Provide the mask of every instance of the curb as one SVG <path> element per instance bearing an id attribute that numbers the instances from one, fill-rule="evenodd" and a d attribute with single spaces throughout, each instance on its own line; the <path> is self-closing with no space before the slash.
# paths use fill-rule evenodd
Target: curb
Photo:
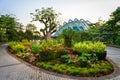
<path id="1" fill-rule="evenodd" d="M 109 47 L 120 48 L 120 46 L 108 45 L 107 46 Z"/>

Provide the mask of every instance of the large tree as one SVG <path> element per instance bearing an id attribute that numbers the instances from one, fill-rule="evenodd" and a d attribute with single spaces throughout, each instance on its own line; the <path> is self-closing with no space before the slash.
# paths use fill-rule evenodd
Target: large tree
<path id="1" fill-rule="evenodd" d="M 43 33 L 44 39 L 46 39 L 51 38 L 51 34 L 55 32 L 57 28 L 58 24 L 57 18 L 59 14 L 55 13 L 56 12 L 52 9 L 54 8 L 45 8 L 47 9 L 43 8 L 42 9 L 42 10 L 37 9 L 36 8 L 35 13 L 32 13 L 30 14 L 34 17 L 32 17 L 34 22 L 35 21 L 39 21 L 39 22 L 44 24 L 45 27 L 39 30 Z"/>
<path id="2" fill-rule="evenodd" d="M 98 33 L 100 33 L 100 37 L 101 36 L 103 41 L 109 44 L 115 44 L 115 40 L 116 40 L 120 32 L 120 7 L 118 7 L 112 14 L 111 12 L 110 19 L 103 24 L 99 29 Z"/>
<path id="3" fill-rule="evenodd" d="M 16 18 L 14 16 L 10 15 L 0 15 L 0 29 L 6 37 L 9 41 L 10 40 L 14 37 L 16 36 L 12 36 L 16 31 L 15 32 L 16 22 Z M 13 33 L 12 34 L 12 32 L 13 32 Z"/>

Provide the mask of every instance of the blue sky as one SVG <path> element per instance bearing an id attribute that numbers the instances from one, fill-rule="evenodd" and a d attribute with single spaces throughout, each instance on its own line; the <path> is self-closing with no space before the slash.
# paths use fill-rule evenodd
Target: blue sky
<path id="1" fill-rule="evenodd" d="M 53 8 L 58 14 L 59 12 L 63 15 L 60 15 L 59 19 L 61 22 L 61 23 L 65 21 L 69 21 L 67 20 L 77 18 L 79 19 L 84 18 L 82 19 L 88 20 L 92 22 L 94 22 L 98 21 L 98 18 L 101 17 L 101 19 L 106 20 L 110 19 L 109 18 L 109 16 L 119 5 L 120 7 L 120 0 L 0 0 L 0 14 L 12 14 L 16 15 L 16 16 L 19 20 L 19 22 L 23 23 L 25 25 L 31 21 L 30 13 L 34 12 L 36 8 L 37 9 L 41 9 L 43 7 L 47 8 L 48 7 L 53 7 Z M 37 24 L 36 22 L 35 24 Z"/>

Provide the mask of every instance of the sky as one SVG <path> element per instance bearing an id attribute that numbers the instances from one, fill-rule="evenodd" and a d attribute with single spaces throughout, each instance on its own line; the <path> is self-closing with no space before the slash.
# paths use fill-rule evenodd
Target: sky
<path id="1" fill-rule="evenodd" d="M 88 20 L 93 23 L 98 21 L 98 17 L 99 18 L 106 21 L 110 18 L 109 16 L 119 5 L 120 7 L 120 0 L 0 0 L 0 14 L 12 14 L 16 15 L 17 19 L 19 19 L 19 23 L 20 21 L 23 25 L 27 25 L 32 19 L 30 13 L 34 13 L 35 11 L 35 9 L 40 9 L 44 7 L 44 8 L 53 7 L 53 9 L 54 9 L 56 13 L 61 13 L 61 16 L 60 14 L 59 19 L 61 24 L 61 26 L 64 21 L 66 22 L 70 19 L 74 20 L 76 18 L 81 19 Z M 38 23 L 38 22 L 34 22 L 38 28 L 42 28 L 44 26 Z"/>

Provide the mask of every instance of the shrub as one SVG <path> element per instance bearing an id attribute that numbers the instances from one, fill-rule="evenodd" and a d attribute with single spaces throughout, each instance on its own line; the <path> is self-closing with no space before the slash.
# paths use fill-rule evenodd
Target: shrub
<path id="1" fill-rule="evenodd" d="M 31 55 L 29 54 L 31 53 L 23 52 L 18 52 L 16 55 L 21 58 L 25 58 Z"/>
<path id="2" fill-rule="evenodd" d="M 93 54 L 97 54 L 96 55 L 98 58 L 98 60 L 105 60 L 107 55 L 106 51 L 105 51 L 101 53 L 97 53 L 97 52 Z"/>
<path id="3" fill-rule="evenodd" d="M 64 39 L 64 45 L 67 47 L 72 47 L 72 41 L 74 37 L 75 33 L 75 31 L 71 29 L 64 29 L 60 35 L 58 35 Z"/>
<path id="4" fill-rule="evenodd" d="M 94 44 L 88 41 L 84 41 L 86 42 L 81 43 L 83 42 L 80 42 L 74 45 L 74 47 L 73 47 L 75 51 L 85 53 L 94 54 L 92 55 L 96 54 L 97 55 L 96 59 L 100 60 L 104 60 L 105 59 L 107 54 L 106 53 L 105 48 L 106 50 L 106 47 L 102 42 L 98 42 L 94 43 Z M 78 54 L 79 56 L 79 53 Z M 94 57 L 95 57 L 95 56 L 94 55 Z"/>
<path id="5" fill-rule="evenodd" d="M 8 43 L 8 46 L 12 48 L 13 46 L 17 44 L 17 42 L 13 41 L 12 41 Z"/>
<path id="6" fill-rule="evenodd" d="M 27 39 L 23 39 L 25 40 L 22 40 L 22 44 L 25 46 L 31 46 L 32 45 L 31 42 L 30 43 Z"/>
<path id="7" fill-rule="evenodd" d="M 83 53 L 75 50 L 74 49 L 73 54 L 81 56 L 82 54 Z"/>
<path id="8" fill-rule="evenodd" d="M 58 38 L 57 40 L 59 44 L 65 45 L 64 44 L 64 39 L 62 38 Z"/>
<path id="9" fill-rule="evenodd" d="M 101 53 L 105 53 L 104 52 L 106 48 L 106 46 L 101 42 L 97 42 L 93 44 L 95 45 L 92 46 L 93 50 L 93 52 Z"/>
<path id="10" fill-rule="evenodd" d="M 68 51 L 64 49 L 64 47 L 55 40 L 49 40 L 41 42 L 41 44 L 39 46 L 40 50 L 39 55 L 39 59 L 43 61 L 53 60 L 57 58 L 59 58 L 63 55 L 67 54 L 68 52 Z"/>
<path id="11" fill-rule="evenodd" d="M 20 43 L 16 43 L 13 47 L 12 45 L 12 50 L 17 53 L 20 52 L 24 52 L 25 50 L 25 46 L 24 46 Z"/>
<path id="12" fill-rule="evenodd" d="M 61 60 L 63 63 L 70 64 L 71 62 L 71 58 L 69 56 L 65 55 L 64 54 L 61 58 Z"/>
<path id="13" fill-rule="evenodd" d="M 36 54 L 39 54 L 40 52 L 40 47 L 38 45 L 34 44 L 32 44 L 31 49 L 32 52 Z"/>
<path id="14" fill-rule="evenodd" d="M 105 51 L 106 46 L 101 42 L 98 42 L 94 43 L 94 44 L 89 41 L 84 41 L 86 42 L 81 43 L 83 42 L 80 42 L 74 45 L 74 49 L 77 51 L 90 53 L 91 52 L 97 52 L 101 53 Z"/>
<path id="15" fill-rule="evenodd" d="M 57 40 L 51 39 L 50 40 L 46 40 L 41 42 L 40 45 L 41 46 L 44 48 L 48 47 L 51 48 L 59 47 L 60 45 Z"/>
<path id="16" fill-rule="evenodd" d="M 90 64 L 88 62 L 87 57 L 83 56 L 81 57 L 79 57 L 79 59 L 78 63 L 80 67 L 86 67 Z"/>
<path id="17" fill-rule="evenodd" d="M 92 53 L 91 58 L 90 56 L 90 61 L 93 62 L 98 61 L 98 55 L 97 57 L 96 53 Z"/>
<path id="18" fill-rule="evenodd" d="M 52 50 L 48 49 L 44 49 L 46 50 L 41 50 L 39 54 L 39 59 L 43 61 L 47 61 L 56 59 L 57 57 L 56 53 Z"/>
<path id="19" fill-rule="evenodd" d="M 61 56 L 61 62 L 68 64 L 71 64 L 69 63 L 74 64 L 78 63 L 78 55 L 72 55 L 68 54 L 70 55 L 65 55 Z"/>
<path id="20" fill-rule="evenodd" d="M 87 53 L 91 52 L 92 48 L 91 48 L 93 44 L 91 43 L 87 44 L 89 43 L 83 42 L 84 43 L 80 42 L 78 44 L 77 42 L 74 46 L 74 50 L 80 52 L 81 52 L 85 53 L 83 52 Z"/>
<path id="21" fill-rule="evenodd" d="M 101 42 L 97 42 L 93 44 L 95 45 L 91 46 L 93 47 L 93 51 L 92 52 L 96 54 L 98 58 L 98 60 L 105 60 L 106 58 L 106 54 L 107 56 L 106 50 L 105 52 L 106 46 Z"/>
<path id="22" fill-rule="evenodd" d="M 63 47 L 57 47 L 59 48 L 55 48 L 55 50 L 53 51 L 55 51 L 58 58 L 59 58 L 63 55 L 65 55 L 69 53 L 70 52 Z"/>

